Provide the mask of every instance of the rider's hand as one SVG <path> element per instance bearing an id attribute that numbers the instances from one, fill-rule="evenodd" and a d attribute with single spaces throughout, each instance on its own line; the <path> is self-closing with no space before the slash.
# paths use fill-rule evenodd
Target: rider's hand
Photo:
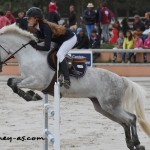
<path id="1" fill-rule="evenodd" d="M 34 48 L 36 48 L 37 45 L 36 41 L 32 40 L 28 43 Z"/>

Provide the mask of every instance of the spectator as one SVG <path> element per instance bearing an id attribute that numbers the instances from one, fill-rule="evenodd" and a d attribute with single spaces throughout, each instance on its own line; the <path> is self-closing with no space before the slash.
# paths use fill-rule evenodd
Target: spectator
<path id="1" fill-rule="evenodd" d="M 72 4 L 69 8 L 70 13 L 69 20 L 69 26 L 71 30 L 75 32 L 77 28 L 77 23 L 76 16 L 75 9 L 73 5 Z"/>
<path id="2" fill-rule="evenodd" d="M 57 11 L 57 8 L 56 3 L 52 2 L 50 2 L 49 6 L 49 10 L 48 21 L 58 24 L 59 20 L 60 22 L 60 17 L 56 11 Z"/>
<path id="3" fill-rule="evenodd" d="M 117 43 L 115 47 L 112 49 L 117 49 L 115 50 L 119 49 L 122 49 L 123 47 L 124 37 L 123 32 L 119 32 L 119 38 L 117 39 Z M 114 56 L 112 61 L 115 62 L 117 59 L 117 51 L 116 53 L 115 51 Z"/>
<path id="4" fill-rule="evenodd" d="M 94 29 L 94 25 L 96 21 L 96 14 L 94 10 L 93 9 L 94 5 L 91 3 L 90 2 L 87 6 L 87 9 L 84 13 L 84 20 L 86 25 L 86 29 L 88 34 L 88 38 L 90 39 L 92 30 Z"/>
<path id="5" fill-rule="evenodd" d="M 112 26 L 113 30 L 112 31 L 112 35 L 109 42 L 111 43 L 109 44 L 116 44 L 118 37 L 118 24 L 116 23 L 115 22 Z"/>
<path id="6" fill-rule="evenodd" d="M 134 49 L 139 49 L 143 48 L 143 42 L 141 38 L 139 37 L 141 37 L 141 33 L 137 31 L 135 31 L 134 34 Z"/>
<path id="7" fill-rule="evenodd" d="M 150 49 L 150 31 L 148 35 L 148 36 L 144 43 L 144 48 L 146 49 Z M 148 54 L 144 53 L 144 61 L 146 64 L 147 60 L 147 55 Z"/>
<path id="8" fill-rule="evenodd" d="M 145 32 L 145 25 L 144 24 L 140 18 L 140 16 L 139 15 L 135 15 L 134 18 L 133 29 L 134 31 L 138 29 L 141 29 L 139 30 L 143 32 L 144 30 Z"/>
<path id="9" fill-rule="evenodd" d="M 5 16 L 3 12 L 0 12 L 0 29 L 4 27 L 5 26 L 10 25 L 10 22 L 8 18 L 6 17 Z"/>
<path id="10" fill-rule="evenodd" d="M 96 30 L 94 29 L 91 34 L 90 43 L 90 48 L 95 49 L 100 49 L 100 36 L 98 35 Z M 93 61 L 94 63 L 99 56 L 100 58 L 100 53 L 93 53 Z"/>
<path id="11" fill-rule="evenodd" d="M 98 29 L 98 33 L 101 39 L 102 30 L 101 27 L 101 18 L 102 20 L 101 11 L 101 2 L 98 9 L 97 8 L 96 17 L 96 22 Z"/>
<path id="12" fill-rule="evenodd" d="M 25 12 L 23 11 L 19 11 L 18 14 L 18 18 L 16 18 L 16 25 L 17 25 L 22 29 L 27 30 L 28 24 L 27 19 L 23 17 L 25 17 Z"/>
<path id="13" fill-rule="evenodd" d="M 133 36 L 131 32 L 132 31 L 127 31 L 126 36 L 124 39 L 123 48 L 124 49 L 133 49 L 134 45 L 134 41 Z M 131 58 L 133 55 L 133 53 L 127 53 L 128 64 L 129 63 L 131 62 Z M 125 57 L 126 53 L 124 51 L 122 54 L 121 52 L 122 59 L 122 63 L 126 62 L 125 61 Z"/>
<path id="14" fill-rule="evenodd" d="M 83 32 L 82 28 L 78 28 L 77 31 L 77 44 L 74 46 L 78 49 L 88 49 L 89 47 L 89 40 L 87 35 Z"/>
<path id="15" fill-rule="evenodd" d="M 9 19 L 10 23 L 12 24 L 16 22 L 15 18 L 11 12 L 12 11 L 7 11 L 5 16 Z"/>
<path id="16" fill-rule="evenodd" d="M 146 12 L 148 13 L 145 13 L 145 20 L 146 18 L 145 23 L 145 27 L 146 29 L 150 29 L 150 12 Z"/>
<path id="17" fill-rule="evenodd" d="M 122 29 L 124 37 L 126 36 L 126 33 L 130 28 L 127 21 L 127 20 L 126 16 L 125 18 L 123 18 L 122 22 L 121 20 Z"/>
<path id="18" fill-rule="evenodd" d="M 101 21 L 102 35 L 103 33 L 104 41 L 105 43 L 109 42 L 109 26 L 111 22 L 111 14 L 110 10 L 106 7 L 107 3 L 105 1 L 102 6 L 101 13 L 102 18 Z"/>

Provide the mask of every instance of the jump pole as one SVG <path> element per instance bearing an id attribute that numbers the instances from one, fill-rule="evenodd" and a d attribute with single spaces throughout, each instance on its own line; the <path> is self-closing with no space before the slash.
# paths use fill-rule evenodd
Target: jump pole
<path id="1" fill-rule="evenodd" d="M 44 137 L 45 139 L 43 143 L 43 150 L 48 150 L 48 146 L 49 142 L 54 146 L 54 150 L 60 150 L 60 85 L 58 79 L 59 63 L 57 60 L 57 82 L 55 82 L 54 89 L 54 110 L 52 109 L 48 103 L 48 95 L 46 94 L 45 93 L 43 102 L 44 110 L 43 108 L 44 118 Z M 49 124 L 48 120 L 49 114 L 53 117 L 54 117 L 54 137 L 52 134 L 48 129 L 48 122 Z"/>

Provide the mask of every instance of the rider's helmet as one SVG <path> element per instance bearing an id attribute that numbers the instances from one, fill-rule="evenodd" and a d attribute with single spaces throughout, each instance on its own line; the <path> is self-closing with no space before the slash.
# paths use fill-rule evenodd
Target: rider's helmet
<path id="1" fill-rule="evenodd" d="M 41 9 L 37 7 L 34 7 L 30 8 L 26 13 L 26 17 L 28 17 L 26 18 L 35 17 L 41 20 L 43 19 L 43 14 Z"/>

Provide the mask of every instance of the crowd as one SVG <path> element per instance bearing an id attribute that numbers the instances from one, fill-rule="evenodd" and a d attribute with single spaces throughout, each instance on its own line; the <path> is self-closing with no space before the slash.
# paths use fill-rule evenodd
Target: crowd
<path id="1" fill-rule="evenodd" d="M 79 49 L 89 49 L 87 48 L 96 49 L 100 49 L 102 44 L 109 44 L 113 46 L 116 51 L 114 54 L 113 62 L 116 62 L 118 53 L 117 54 L 117 49 L 131 49 L 139 49 L 143 48 L 146 49 L 150 49 L 150 12 L 146 12 L 144 22 L 139 15 L 134 15 L 133 27 L 130 27 L 128 21 L 126 17 L 120 22 L 119 21 L 114 19 L 114 15 L 111 10 L 107 7 L 107 3 L 104 2 L 99 4 L 99 8 L 95 11 L 94 6 L 91 2 L 87 4 L 87 8 L 84 12 L 81 22 L 82 22 L 86 25 L 81 27 L 77 25 L 77 18 L 75 8 L 72 4 L 69 8 L 70 12 L 68 18 L 68 23 L 66 26 L 76 33 L 78 41 L 75 47 Z M 18 11 L 18 15 L 16 19 L 12 14 L 10 10 L 5 12 L 0 12 L 0 28 L 7 25 L 12 24 L 13 24 L 15 21 L 17 25 L 23 29 L 27 29 L 30 25 L 27 22 L 24 11 Z M 57 7 L 56 3 L 50 2 L 49 7 L 48 5 L 49 11 L 49 12 L 46 19 L 57 24 L 59 24 L 60 18 L 59 12 L 57 11 Z M 123 52 L 121 55 L 122 63 L 128 62 L 129 63 L 136 60 L 134 59 L 136 55 L 137 54 L 133 53 Z M 100 53 L 95 53 L 94 56 L 94 62 L 99 56 L 100 58 Z M 144 62 L 147 62 L 147 54 L 145 53 L 144 52 L 143 57 Z M 110 31 L 110 26 L 112 29 L 112 31 Z"/>

